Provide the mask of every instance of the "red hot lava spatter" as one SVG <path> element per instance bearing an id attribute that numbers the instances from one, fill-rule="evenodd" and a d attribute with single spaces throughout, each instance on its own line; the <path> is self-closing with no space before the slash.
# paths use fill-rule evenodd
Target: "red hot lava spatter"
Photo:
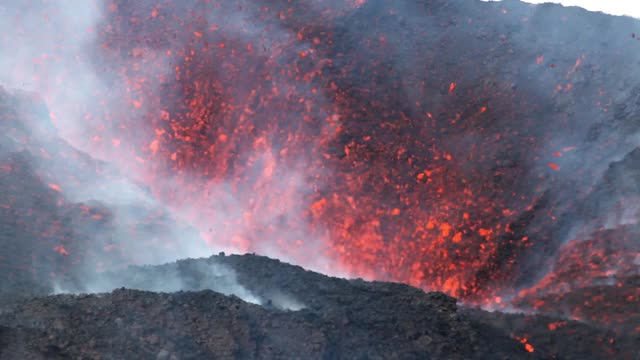
<path id="1" fill-rule="evenodd" d="M 459 296 L 484 294 L 485 300 L 501 289 L 485 286 L 487 281 L 509 271 L 509 259 L 499 267 L 486 267 L 503 247 L 496 238 L 511 231 L 508 224 L 512 216 L 534 205 L 536 198 L 488 187 L 486 179 L 475 179 L 475 169 L 466 165 L 471 161 L 487 161 L 497 150 L 480 151 L 482 146 L 501 140 L 491 137 L 465 153 L 438 140 L 444 136 L 434 117 L 444 118 L 453 138 L 465 130 L 460 113 L 450 114 L 417 102 L 403 109 L 394 93 L 398 87 L 379 58 L 394 48 L 381 33 L 358 39 L 354 45 L 363 48 L 357 58 L 341 53 L 345 35 L 331 26 L 334 18 L 342 14 L 332 2 L 309 2 L 307 6 L 284 2 L 223 2 L 199 1 L 155 3 L 119 1 L 105 3 L 106 19 L 98 28 L 100 46 L 95 57 L 100 72 L 123 86 L 106 95 L 105 113 L 92 116 L 104 119 L 94 137 L 94 148 L 132 160 L 126 165 L 142 173 L 154 193 L 200 229 L 213 248 L 271 254 L 326 272 L 398 281 Z M 488 113 L 486 103 L 465 104 L 465 117 L 477 120 Z M 441 83 L 443 96 L 453 97 L 466 89 L 451 81 Z M 529 246 L 527 238 L 509 239 L 512 247 L 523 249 Z M 348 80 L 354 76 L 366 79 L 360 88 Z M 505 176 L 506 169 L 490 176 Z"/>
<path id="2" fill-rule="evenodd" d="M 505 291 L 513 287 L 518 258 L 544 241 L 523 235 L 521 227 L 550 198 L 543 190 L 555 180 L 543 173 L 528 173 L 520 165 L 546 141 L 537 138 L 535 112 L 541 111 L 526 92 L 516 93 L 510 80 L 466 81 L 477 73 L 477 59 L 487 56 L 483 43 L 464 45 L 465 57 L 441 40 L 410 51 L 400 50 L 402 34 L 387 33 L 384 24 L 396 21 L 393 9 L 373 20 L 380 26 L 352 34 L 335 22 L 364 1 L 218 1 L 199 0 L 153 2 L 120 0 L 103 2 L 104 18 L 93 31 L 98 35 L 92 62 L 105 81 L 84 115 L 91 132 L 87 141 L 96 152 L 140 176 L 153 192 L 184 219 L 197 227 L 213 249 L 270 254 L 327 273 L 397 281 L 487 304 L 500 304 Z M 582 62 L 569 63 L 561 81 L 570 81 Z M 424 75 L 401 77 L 402 67 L 426 69 Z M 544 171 L 557 172 L 564 169 L 554 162 L 544 162 Z M 564 121 L 548 121 L 545 128 L 550 134 Z M 557 221 L 551 210 L 538 224 Z M 399 53 L 405 57 L 396 67 L 393 59 Z M 531 60 L 542 68 L 543 58 L 534 56 Z M 499 36 L 500 44 L 508 45 L 507 37 Z M 457 59 L 449 69 L 439 66 Z"/>

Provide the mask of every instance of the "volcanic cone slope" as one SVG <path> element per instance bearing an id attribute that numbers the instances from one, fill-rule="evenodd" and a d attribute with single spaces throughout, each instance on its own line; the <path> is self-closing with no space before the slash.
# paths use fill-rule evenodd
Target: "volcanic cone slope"
<path id="1" fill-rule="evenodd" d="M 179 278 L 187 289 L 227 286 L 231 281 L 253 295 L 252 299 L 262 305 L 245 302 L 233 294 L 225 295 L 209 290 L 180 291 L 171 293 L 120 288 L 109 293 L 86 295 L 60 295 L 27 299 L 5 304 L 0 319 L 1 359 L 25 358 L 182 359 L 234 358 L 243 359 L 303 358 L 334 359 L 520 359 L 551 358 L 597 359 L 610 354 L 632 356 L 633 339 L 575 322 L 567 322 L 554 333 L 547 329 L 548 324 L 563 321 L 555 318 L 490 313 L 477 310 L 459 310 L 455 299 L 441 293 L 429 293 L 403 284 L 332 278 L 264 257 L 252 255 L 218 255 L 207 259 L 185 260 L 159 266 L 132 267 L 124 271 L 108 273 L 93 281 L 142 289 Z"/>

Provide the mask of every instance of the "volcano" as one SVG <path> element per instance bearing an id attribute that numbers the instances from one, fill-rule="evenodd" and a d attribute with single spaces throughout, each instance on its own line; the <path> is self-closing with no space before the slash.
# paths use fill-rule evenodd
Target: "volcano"
<path id="1" fill-rule="evenodd" d="M 12 1 L 0 8 L 10 36 L 0 38 L 2 54 L 21 38 L 24 50 L 2 61 L 0 97 L 0 245 L 0 358 L 134 358 L 454 358 L 634 358 L 640 350 L 640 105 L 640 21 L 551 4 L 533 5 L 515 1 L 418 0 L 318 1 L 243 0 L 234 2 L 97 0 L 87 3 L 91 28 L 66 28 L 75 16 L 70 9 L 43 0 L 27 5 Z M 32 89 L 18 89 L 15 77 L 33 84 Z"/>

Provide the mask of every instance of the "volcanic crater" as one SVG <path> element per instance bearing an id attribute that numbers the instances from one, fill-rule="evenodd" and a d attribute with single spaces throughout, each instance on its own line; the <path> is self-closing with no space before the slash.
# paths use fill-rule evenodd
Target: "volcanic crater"
<path id="1" fill-rule="evenodd" d="M 640 339 L 640 147 L 640 20 L 549 4 L 531 5 L 518 1 L 415 0 L 319 1 L 245 0 L 235 2 L 95 0 L 100 16 L 76 59 L 96 73 L 100 84 L 74 109 L 82 115 L 72 136 L 60 126 L 59 99 L 47 92 L 0 88 L 0 359 L 281 359 L 638 359 Z M 58 6 L 43 0 L 28 6 L 10 1 L 2 14 L 14 28 L 27 33 L 25 19 Z M 38 30 L 58 35 L 59 22 L 45 22 Z M 45 70 L 53 55 L 36 61 Z"/>

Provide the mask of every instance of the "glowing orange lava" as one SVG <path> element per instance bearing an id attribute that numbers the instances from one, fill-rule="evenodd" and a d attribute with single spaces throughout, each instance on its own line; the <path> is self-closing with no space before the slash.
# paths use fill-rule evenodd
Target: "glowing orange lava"
<path id="1" fill-rule="evenodd" d="M 147 2 L 117 0 L 104 2 L 105 17 L 94 30 L 98 35 L 92 64 L 105 81 L 81 114 L 89 130 L 80 143 L 133 175 L 182 220 L 195 226 L 212 249 L 262 253 L 329 273 L 403 282 L 429 290 L 440 290 L 469 301 L 506 307 L 512 298 L 538 310 L 550 305 L 540 297 L 563 299 L 565 288 L 588 286 L 595 279 L 615 284 L 618 272 L 632 273 L 638 269 L 624 266 L 636 260 L 624 254 L 609 254 L 598 240 L 562 244 L 543 230 L 559 221 L 554 206 L 557 195 L 546 190 L 557 183 L 556 175 L 570 172 L 569 156 L 582 150 L 564 143 L 547 150 L 545 137 L 561 127 L 565 119 L 539 121 L 539 112 L 556 103 L 539 101 L 533 92 L 517 89 L 514 79 L 478 73 L 481 60 L 488 56 L 486 43 L 464 45 L 462 57 L 457 48 L 420 33 L 409 47 L 392 29 L 405 26 L 391 5 L 375 21 L 392 27 L 363 25 L 355 34 L 344 31 L 350 10 L 372 11 L 366 1 L 335 2 L 221 1 L 202 0 Z M 570 60 L 535 67 L 537 71 L 560 73 L 539 92 L 554 96 L 568 95 L 581 85 L 581 71 L 588 63 L 586 55 L 577 54 Z M 553 254 L 560 248 L 559 258 L 538 261 L 554 270 L 532 287 L 538 273 L 519 273 L 530 253 Z M 108 212 L 82 210 L 82 216 L 98 223 L 110 218 Z M 528 54 L 525 61 L 544 64 L 555 55 Z M 66 183 L 45 182 L 55 195 L 68 189 Z M 65 157 L 42 150 L 35 150 L 44 160 Z M 589 303 L 570 316 L 591 316 Z M 604 112 L 611 101 L 603 97 L 596 107 Z M 76 255 L 75 250 L 61 246 L 55 252 Z M 535 235 L 523 230 L 532 221 L 537 226 Z M 104 252 L 118 251 L 116 244 L 104 243 Z M 12 171 L 12 164 L 0 164 L 0 172 Z M 636 293 L 621 292 L 627 298 L 636 300 Z M 36 65 L 50 60 L 49 56 L 40 56 Z M 581 260 L 596 255 L 593 265 Z M 398 53 L 403 54 L 401 66 L 396 66 Z M 502 33 L 493 40 L 508 41 Z M 528 288 L 516 295 L 512 289 Z M 528 352 L 534 347 L 524 340 Z"/>

